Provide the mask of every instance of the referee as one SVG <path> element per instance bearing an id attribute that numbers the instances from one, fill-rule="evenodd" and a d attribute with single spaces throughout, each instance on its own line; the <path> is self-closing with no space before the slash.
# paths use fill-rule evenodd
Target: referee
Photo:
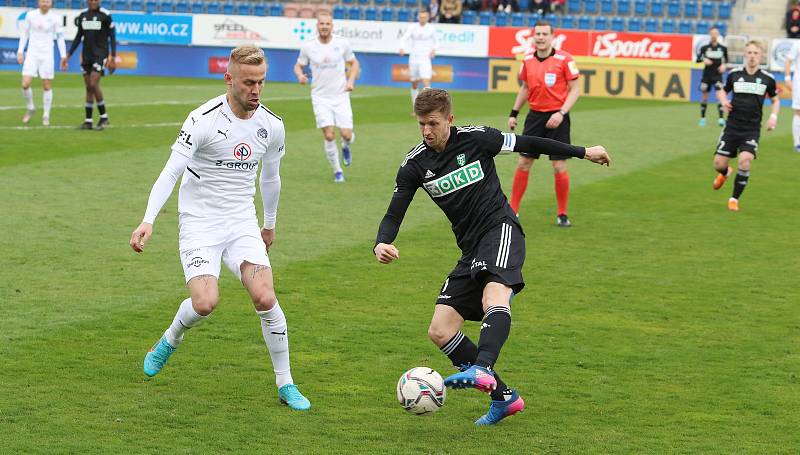
<path id="1" fill-rule="evenodd" d="M 552 25 L 544 20 L 538 20 L 534 27 L 534 37 L 535 51 L 525 55 L 519 75 L 521 85 L 508 121 L 508 127 L 513 131 L 517 125 L 517 117 L 524 101 L 528 101 L 529 111 L 524 124 L 523 134 L 527 136 L 536 136 L 548 138 L 570 144 L 570 121 L 569 112 L 579 96 L 578 76 L 579 72 L 571 55 L 563 51 L 554 49 L 553 44 L 554 31 Z M 550 155 L 550 159 L 554 169 L 555 189 L 558 207 L 557 218 L 557 226 L 564 227 L 571 227 L 567 212 L 569 189 L 569 177 L 565 161 L 569 156 L 557 156 Z M 513 182 L 510 204 L 515 213 L 519 213 L 520 204 L 527 187 L 530 168 L 541 154 L 521 152 Z"/>

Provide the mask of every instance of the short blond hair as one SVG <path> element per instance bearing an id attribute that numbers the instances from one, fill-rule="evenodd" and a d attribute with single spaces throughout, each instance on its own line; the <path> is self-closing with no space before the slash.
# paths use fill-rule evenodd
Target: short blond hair
<path id="1" fill-rule="evenodd" d="M 764 53 L 764 47 L 760 41 L 754 40 L 750 40 L 745 44 L 745 48 L 749 46 L 753 45 L 757 47 L 761 53 Z"/>
<path id="2" fill-rule="evenodd" d="M 266 62 L 266 58 L 263 50 L 258 47 L 251 45 L 244 45 L 235 48 L 230 52 L 229 64 L 259 65 Z"/>

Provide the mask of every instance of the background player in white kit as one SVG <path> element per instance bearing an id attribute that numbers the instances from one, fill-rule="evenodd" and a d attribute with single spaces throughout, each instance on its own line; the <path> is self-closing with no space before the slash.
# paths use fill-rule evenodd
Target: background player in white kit
<path id="1" fill-rule="evenodd" d="M 35 111 L 35 107 L 31 86 L 33 78 L 38 76 L 42 79 L 43 97 L 43 125 L 48 126 L 53 97 L 52 86 L 55 70 L 53 50 L 53 42 L 57 40 L 59 53 L 62 63 L 66 61 L 66 50 L 64 38 L 64 32 L 60 17 L 51 11 L 52 0 L 39 0 L 37 9 L 28 11 L 20 25 L 20 38 L 17 56 L 17 62 L 23 65 L 21 82 L 27 110 L 22 119 L 23 123 L 28 123 Z M 24 52 L 27 43 L 27 53 Z"/>
<path id="2" fill-rule="evenodd" d="M 793 147 L 796 152 L 800 152 L 800 77 L 797 76 L 800 75 L 800 45 L 796 42 L 794 42 L 790 51 L 785 58 L 784 72 L 785 78 L 785 85 L 791 89 L 792 93 L 792 108 L 794 111 L 792 126 L 793 138 Z M 794 78 L 791 76 L 794 71 Z"/>
<path id="3" fill-rule="evenodd" d="M 344 182 L 344 175 L 340 163 L 336 144 L 334 127 L 339 128 L 342 152 L 342 160 L 347 167 L 352 161 L 350 146 L 355 140 L 353 129 L 353 117 L 349 93 L 354 89 L 355 81 L 360 67 L 350 44 L 347 40 L 332 35 L 333 26 L 332 17 L 329 12 L 319 12 L 317 19 L 318 38 L 306 43 L 301 49 L 294 71 L 300 85 L 308 83 L 308 78 L 304 73 L 304 67 L 310 66 L 312 74 L 312 86 L 311 97 L 317 128 L 321 128 L 324 138 L 324 149 L 328 160 L 334 170 L 334 181 L 338 183 Z M 345 77 L 346 61 L 351 63 L 349 75 Z"/>
<path id="4" fill-rule="evenodd" d="M 181 342 L 186 330 L 199 324 L 213 311 L 219 301 L 218 278 L 222 261 L 239 278 L 250 295 L 261 322 L 262 333 L 271 357 L 281 401 L 296 410 L 310 409 L 310 403 L 294 385 L 290 370 L 287 328 L 285 317 L 275 295 L 270 263 L 267 252 L 275 237 L 275 226 L 280 187 L 279 165 L 284 152 L 285 131 L 282 119 L 259 103 L 266 72 L 266 61 L 262 50 L 248 45 L 232 50 L 225 78 L 228 88 L 227 93 L 212 99 L 190 113 L 173 146 L 169 160 L 152 188 L 143 221 L 132 234 L 130 244 L 134 251 L 141 252 L 152 233 L 154 220 L 171 193 L 178 178 L 182 176 L 179 194 L 179 233 L 180 255 L 190 296 L 182 302 L 172 323 L 144 359 L 144 371 L 149 377 L 157 374 Z M 260 182 L 264 211 L 264 227 L 259 230 L 254 203 L 256 171 L 260 160 L 262 164 Z"/>
<path id="5" fill-rule="evenodd" d="M 411 84 L 411 102 L 413 107 L 419 92 L 418 86 L 421 80 L 424 89 L 430 87 L 433 72 L 431 60 L 435 57 L 436 45 L 436 30 L 429 22 L 429 12 L 421 9 L 418 14 L 418 23 L 411 24 L 406 30 L 401 40 L 401 46 L 399 53 L 402 57 L 408 50 L 409 58 L 409 77 Z M 414 111 L 410 115 L 415 116 Z"/>

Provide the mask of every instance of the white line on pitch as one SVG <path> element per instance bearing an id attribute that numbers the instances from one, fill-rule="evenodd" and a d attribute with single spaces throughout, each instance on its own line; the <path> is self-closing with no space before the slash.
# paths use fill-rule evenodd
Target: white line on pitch
<path id="1" fill-rule="evenodd" d="M 73 125 L 62 125 L 44 126 L 38 125 L 40 126 L 0 126 L 0 130 L 37 130 L 60 129 L 73 129 L 78 130 L 79 128 Z M 147 128 L 170 127 L 179 126 L 183 123 L 171 122 L 164 122 L 162 123 L 130 124 L 120 125 L 126 128 Z M 116 128 L 112 125 L 106 128 Z"/>

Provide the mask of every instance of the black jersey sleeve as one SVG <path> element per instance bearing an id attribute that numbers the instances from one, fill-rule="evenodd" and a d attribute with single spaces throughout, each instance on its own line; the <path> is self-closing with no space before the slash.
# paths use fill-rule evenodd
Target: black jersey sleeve
<path id="1" fill-rule="evenodd" d="M 405 163 L 398 171 L 393 195 L 386 213 L 381 222 L 378 231 L 375 244 L 382 243 L 390 244 L 394 241 L 399 231 L 400 226 L 407 210 L 417 190 L 421 185 L 421 180 L 411 163 Z"/>
<path id="2" fill-rule="evenodd" d="M 777 96 L 777 85 L 775 79 L 771 77 L 768 77 L 767 87 L 766 92 L 769 97 L 769 98 L 773 98 Z"/>
<path id="3" fill-rule="evenodd" d="M 108 28 L 108 32 L 110 44 L 110 54 L 112 57 L 116 56 L 116 48 L 117 46 L 115 32 L 115 27 L 111 16 L 110 14 L 106 16 L 106 24 Z"/>
<path id="4" fill-rule="evenodd" d="M 568 156 L 580 158 L 584 158 L 586 149 L 584 147 L 576 146 L 550 139 L 534 136 L 517 135 L 513 149 L 514 152 L 520 152 L 532 154 L 542 154 L 551 155 Z"/>
<path id="5" fill-rule="evenodd" d="M 724 64 L 728 64 L 729 60 L 728 53 L 728 48 L 725 46 L 721 46 L 723 54 L 722 63 Z"/>
<path id="6" fill-rule="evenodd" d="M 69 50 L 67 54 L 71 56 L 80 44 L 82 40 L 84 32 L 82 28 L 81 15 L 75 18 L 75 24 L 77 27 L 77 32 L 75 37 L 72 42 Z"/>
<path id="7" fill-rule="evenodd" d="M 500 130 L 490 127 L 464 127 L 465 131 L 468 128 L 473 129 L 468 134 L 475 140 L 480 151 L 492 157 L 494 157 L 502 151 L 505 140 L 504 134 Z M 458 134 L 463 134 L 459 132 Z"/>
<path id="8" fill-rule="evenodd" d="M 708 47 L 708 45 L 703 45 L 699 50 L 696 58 L 696 62 L 702 62 L 705 55 L 705 53 Z"/>
<path id="9" fill-rule="evenodd" d="M 727 77 L 724 89 L 726 93 L 730 93 L 733 92 L 733 84 L 735 72 L 730 72 Z"/>

